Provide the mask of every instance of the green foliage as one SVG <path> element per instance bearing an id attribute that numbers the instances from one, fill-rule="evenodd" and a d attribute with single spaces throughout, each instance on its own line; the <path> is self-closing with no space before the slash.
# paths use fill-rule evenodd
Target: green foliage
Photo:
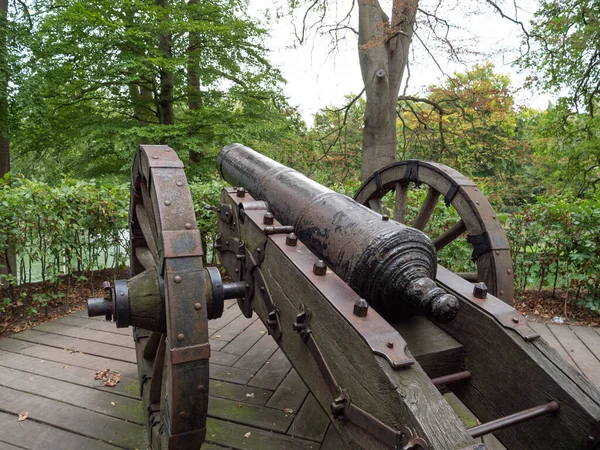
<path id="1" fill-rule="evenodd" d="M 189 183 L 195 210 L 197 224 L 200 231 L 207 261 L 213 264 L 216 263 L 216 256 L 214 247 L 218 233 L 218 216 L 216 210 L 219 203 L 220 196 L 222 189 L 228 184 L 220 178 L 215 178 L 207 180 L 194 179 Z"/>
<path id="2" fill-rule="evenodd" d="M 54 187 L 43 183 L 9 175 L 0 181 L 0 252 L 6 256 L 11 249 L 16 254 L 18 277 L 5 276 L 1 288 L 4 308 L 11 304 L 18 305 L 27 294 L 22 285 L 39 279 L 55 283 L 55 292 L 34 297 L 34 303 L 44 307 L 47 301 L 58 298 L 62 276 L 77 272 L 124 266 L 127 255 L 128 237 L 126 233 L 129 189 L 126 185 L 99 185 L 92 181 L 80 181 L 64 178 Z"/>
<path id="3" fill-rule="evenodd" d="M 575 200 L 567 197 L 539 198 L 538 203 L 525 206 L 522 210 L 506 216 L 505 227 L 511 244 L 517 287 L 523 289 L 535 286 L 539 289 L 549 287 L 556 291 L 557 287 L 567 292 L 568 297 L 596 312 L 600 312 L 600 240 L 600 195 L 593 199 Z"/>

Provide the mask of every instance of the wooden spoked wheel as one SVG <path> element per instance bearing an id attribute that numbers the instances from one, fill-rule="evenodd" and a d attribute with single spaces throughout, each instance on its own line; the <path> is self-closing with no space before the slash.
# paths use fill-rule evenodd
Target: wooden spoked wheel
<path id="1" fill-rule="evenodd" d="M 473 282 L 485 282 L 490 293 L 510 304 L 513 302 L 513 267 L 507 237 L 491 205 L 474 183 L 456 171 L 442 164 L 416 160 L 408 160 L 391 164 L 374 173 L 361 187 L 355 196 L 355 200 L 377 212 L 382 213 L 382 198 L 389 193 L 394 196 L 394 220 L 424 231 L 440 199 L 445 202 L 446 206 L 455 208 L 460 218 L 456 223 L 437 236 L 431 236 L 438 253 L 457 239 L 466 239 L 473 247 L 472 258 L 476 263 L 477 272 L 473 273 L 463 273 L 459 275 Z M 408 192 L 411 185 L 425 185 L 429 188 L 414 220 L 407 224 Z"/>
<path id="2" fill-rule="evenodd" d="M 133 163 L 130 205 L 131 271 L 134 276 L 154 270 L 156 282 L 163 298 L 161 310 L 148 312 L 150 329 L 134 328 L 134 337 L 137 355 L 140 389 L 146 414 L 149 440 L 151 449 L 199 449 L 204 440 L 208 399 L 209 363 L 207 308 L 204 291 L 204 272 L 202 262 L 202 248 L 191 196 L 182 163 L 172 149 L 166 146 L 145 146 L 139 146 Z M 144 297 L 136 295 L 137 301 Z"/>

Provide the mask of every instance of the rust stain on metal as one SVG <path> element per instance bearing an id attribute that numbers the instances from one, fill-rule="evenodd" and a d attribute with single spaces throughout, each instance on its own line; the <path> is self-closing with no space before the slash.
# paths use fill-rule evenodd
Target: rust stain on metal
<path id="1" fill-rule="evenodd" d="M 207 343 L 191 346 L 175 348 L 170 349 L 170 353 L 171 363 L 174 365 L 196 361 L 205 359 L 209 359 L 210 355 L 210 345 Z"/>

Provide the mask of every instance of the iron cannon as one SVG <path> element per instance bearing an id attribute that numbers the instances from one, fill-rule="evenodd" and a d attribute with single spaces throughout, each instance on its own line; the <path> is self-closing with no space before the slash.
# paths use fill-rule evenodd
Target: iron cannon
<path id="1" fill-rule="evenodd" d="M 480 437 L 492 433 L 509 449 L 600 449 L 600 392 L 545 343 L 512 306 L 512 266 L 507 238 L 490 204 L 471 181 L 442 164 L 414 160 L 399 162 L 380 169 L 361 186 L 354 199 L 333 192 L 297 172 L 237 143 L 224 148 L 217 157 L 217 168 L 232 187 L 223 189 L 218 206 L 218 238 L 214 248 L 227 278 L 215 267 L 203 267 L 204 252 L 183 165 L 169 146 L 140 145 L 133 161 L 130 204 L 131 278 L 106 285 L 106 296 L 88 300 L 88 313 L 114 319 L 118 327 L 133 326 L 141 394 L 145 407 L 150 447 L 154 449 L 198 449 L 211 438 L 207 431 L 209 388 L 209 320 L 221 317 L 226 300 L 234 298 L 245 317 L 258 316 L 330 419 L 345 449 L 484 450 Z M 438 264 L 437 254 L 458 238 L 471 243 L 474 273 L 456 273 Z M 428 238 L 425 228 L 440 199 L 458 212 L 460 219 L 439 236 Z M 410 225 L 407 214 L 408 185 L 425 185 L 427 194 Z M 481 421 L 479 425 L 467 427 L 442 394 L 450 392 Z M 381 202 L 393 205 L 393 219 L 387 216 Z"/>

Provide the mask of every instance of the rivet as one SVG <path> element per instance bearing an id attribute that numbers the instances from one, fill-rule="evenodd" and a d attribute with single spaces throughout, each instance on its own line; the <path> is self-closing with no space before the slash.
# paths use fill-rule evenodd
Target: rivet
<path id="1" fill-rule="evenodd" d="M 499 249 L 498 251 L 497 249 L 495 252 L 496 255 L 499 255 L 500 253 Z"/>
<path id="2" fill-rule="evenodd" d="M 195 303 L 194 305 L 194 309 L 196 310 L 200 310 L 201 308 L 201 303 Z"/>
<path id="3" fill-rule="evenodd" d="M 520 320 L 518 319 L 520 318 L 514 317 L 512 319 L 513 323 L 519 323 Z"/>
<path id="4" fill-rule="evenodd" d="M 313 272 L 315 275 L 322 276 L 326 274 L 327 267 L 323 260 L 318 260 L 320 261 L 315 262 L 313 266 Z"/>
<path id="5" fill-rule="evenodd" d="M 165 200 L 164 203 L 166 206 L 170 206 L 171 205 L 171 201 L 169 200 Z"/>
<path id="6" fill-rule="evenodd" d="M 268 225 L 272 225 L 274 221 L 274 217 L 272 213 L 268 212 L 264 214 L 263 219 L 263 224 Z"/>
<path id="7" fill-rule="evenodd" d="M 294 233 L 290 233 L 286 238 L 286 245 L 289 246 L 296 246 L 297 244 L 297 237 Z"/>
<path id="8" fill-rule="evenodd" d="M 385 215 L 383 215 L 382 218 L 383 221 L 387 221 L 389 220 L 389 216 Z"/>
<path id="9" fill-rule="evenodd" d="M 497 219 L 497 217 L 496 216 L 492 216 L 492 219 Z"/>
<path id="10" fill-rule="evenodd" d="M 196 387 L 196 390 L 199 392 L 206 392 L 206 387 L 204 385 L 200 384 Z"/>
<path id="11" fill-rule="evenodd" d="M 167 148 L 163 151 L 168 152 L 172 151 L 171 150 L 171 148 Z"/>
<path id="12" fill-rule="evenodd" d="M 185 223 L 185 225 L 184 225 L 186 229 L 190 229 L 192 228 L 192 224 L 190 223 Z"/>
<path id="13" fill-rule="evenodd" d="M 262 251 L 262 249 L 261 248 L 257 248 L 256 251 L 257 253 L 261 253 Z"/>
<path id="14" fill-rule="evenodd" d="M 182 279 L 182 277 L 178 275 L 177 274 L 174 278 L 175 283 L 181 283 Z"/>
<path id="15" fill-rule="evenodd" d="M 507 273 L 510 274 L 512 273 L 512 270 L 511 269 L 507 269 Z"/>
<path id="16" fill-rule="evenodd" d="M 474 202 L 478 205 L 479 205 L 479 201 Z"/>
<path id="17" fill-rule="evenodd" d="M 390 341 L 388 342 L 387 342 L 386 346 L 391 349 L 392 348 L 394 347 L 394 343 Z"/>
<path id="18" fill-rule="evenodd" d="M 181 181 L 177 181 L 176 184 L 178 187 L 182 187 L 183 186 L 183 182 Z"/>
<path id="19" fill-rule="evenodd" d="M 500 290 L 499 294 L 502 295 L 504 295 L 504 290 Z"/>
<path id="20" fill-rule="evenodd" d="M 179 416 L 182 420 L 183 419 L 186 417 L 186 413 L 184 411 L 180 411 L 182 412 L 179 412 Z"/>
<path id="21" fill-rule="evenodd" d="M 120 291 L 119 294 L 121 297 L 125 296 L 125 293 L 122 291 Z"/>
<path id="22" fill-rule="evenodd" d="M 152 159 L 159 159 L 159 157 L 157 156 L 152 156 Z"/>
<path id="23" fill-rule="evenodd" d="M 182 341 L 184 340 L 184 334 L 181 333 L 177 335 L 176 338 L 177 340 L 181 342 Z"/>

